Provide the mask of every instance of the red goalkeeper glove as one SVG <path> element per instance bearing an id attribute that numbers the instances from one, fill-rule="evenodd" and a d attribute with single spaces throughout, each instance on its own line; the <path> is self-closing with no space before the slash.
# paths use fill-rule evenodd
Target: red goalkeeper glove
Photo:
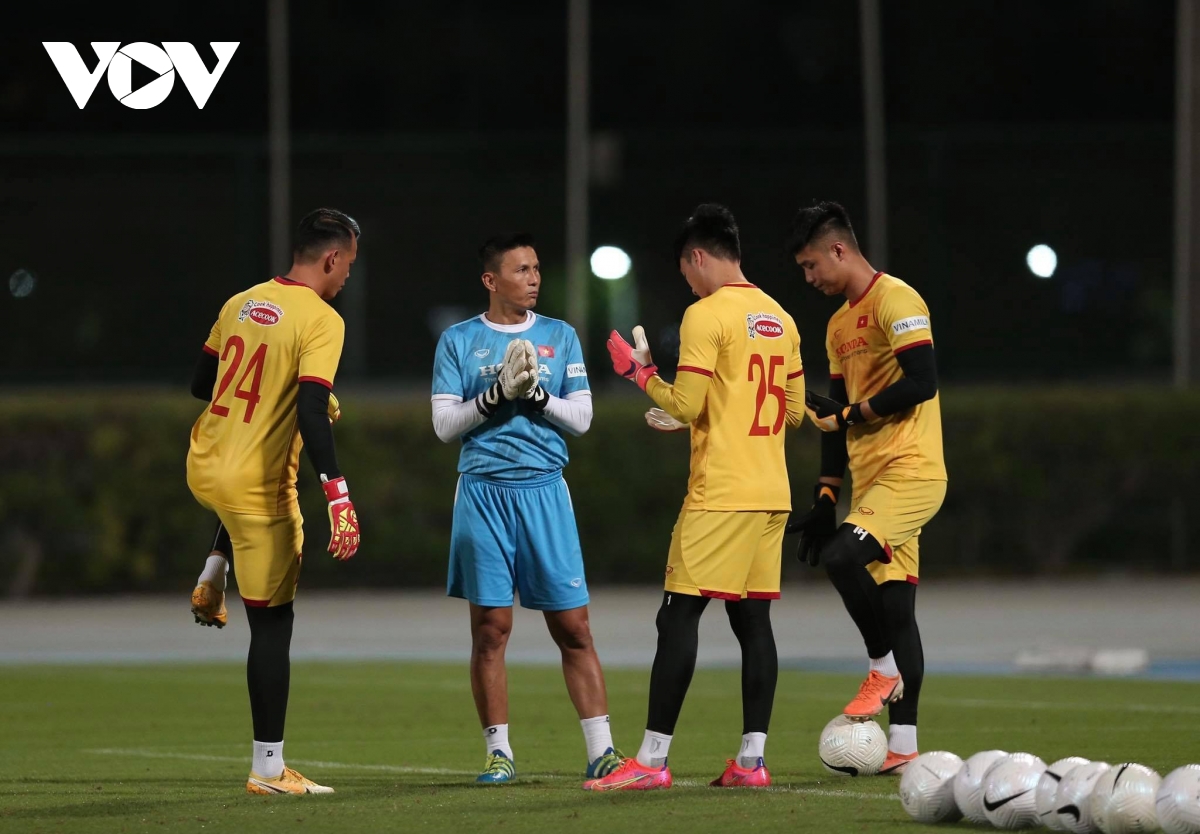
<path id="1" fill-rule="evenodd" d="M 649 379 L 657 374 L 657 368 L 653 362 L 643 328 L 639 325 L 633 328 L 634 345 L 630 345 L 615 329 L 611 332 L 607 344 L 608 350 L 612 359 L 614 370 L 623 377 L 636 382 L 644 392 Z"/>
<path id="2" fill-rule="evenodd" d="M 327 549 L 337 560 L 347 560 L 353 557 L 359 548 L 360 538 L 360 527 L 355 508 L 350 500 L 344 476 L 330 480 L 322 475 L 322 486 L 327 499 L 331 530 L 331 539 Z"/>

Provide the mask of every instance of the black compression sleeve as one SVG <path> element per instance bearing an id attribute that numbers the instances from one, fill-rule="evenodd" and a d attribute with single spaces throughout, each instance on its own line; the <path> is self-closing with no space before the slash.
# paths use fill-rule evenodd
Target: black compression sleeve
<path id="1" fill-rule="evenodd" d="M 848 453 L 846 443 L 846 430 L 834 432 L 821 432 L 821 462 L 820 473 L 821 477 L 843 478 L 848 460 Z M 830 382 L 829 396 L 838 402 L 845 403 L 849 400 L 844 378 L 833 378 Z"/>
<path id="2" fill-rule="evenodd" d="M 905 376 L 868 401 L 869 406 L 878 415 L 882 417 L 902 412 L 933 398 L 937 392 L 937 373 L 933 345 L 925 344 L 895 354 Z"/>
<path id="3" fill-rule="evenodd" d="M 202 351 L 196 365 L 191 384 L 191 393 L 195 397 L 206 402 L 211 401 L 218 373 L 219 361 L 217 356 L 206 351 Z"/>
<path id="4" fill-rule="evenodd" d="M 333 434 L 327 414 L 330 390 L 318 382 L 302 381 L 299 385 L 297 408 L 299 430 L 306 452 L 318 475 L 324 475 L 331 480 L 341 475 L 337 463 Z"/>

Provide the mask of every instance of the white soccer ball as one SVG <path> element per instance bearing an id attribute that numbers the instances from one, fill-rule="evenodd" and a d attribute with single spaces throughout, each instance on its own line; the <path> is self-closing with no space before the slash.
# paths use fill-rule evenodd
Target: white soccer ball
<path id="1" fill-rule="evenodd" d="M 1026 753 L 1013 753 L 997 761 L 987 771 L 983 780 L 983 806 L 985 817 L 996 828 L 1007 830 L 1030 828 L 1039 824 L 1036 808 L 1036 788 L 1041 775 L 1045 769 L 1045 764 L 1039 757 Z"/>
<path id="2" fill-rule="evenodd" d="M 1156 808 L 1158 821 L 1165 834 L 1200 834 L 1200 764 L 1191 764 L 1172 771 L 1163 781 L 1156 797 Z"/>
<path id="3" fill-rule="evenodd" d="M 1056 811 L 1055 798 L 1061 780 L 1075 767 L 1089 763 L 1088 759 L 1074 756 L 1061 759 L 1048 766 L 1039 779 L 1035 795 L 1035 804 L 1039 819 L 1045 825 L 1053 830 L 1063 830 Z"/>
<path id="4" fill-rule="evenodd" d="M 1124 763 L 1115 766 L 1100 777 L 1093 788 L 1090 800 L 1090 810 L 1093 822 L 1103 834 L 1141 834 L 1158 830 L 1159 826 L 1155 812 L 1155 798 L 1162 782 L 1161 776 L 1152 769 L 1136 763 Z"/>
<path id="5" fill-rule="evenodd" d="M 954 778 L 963 766 L 961 758 L 951 752 L 937 751 L 922 754 L 907 766 L 900 781 L 899 794 L 903 807 L 912 819 L 921 823 L 953 822 L 963 817 L 955 802 L 953 791 Z"/>
<path id="6" fill-rule="evenodd" d="M 886 759 L 888 742 L 886 734 L 874 720 L 854 721 L 840 715 L 828 723 L 820 737 L 818 750 L 821 761 L 828 772 L 850 776 L 864 776 L 878 773 Z"/>
<path id="7" fill-rule="evenodd" d="M 987 771 L 995 762 L 1008 755 L 1004 750 L 991 750 L 976 753 L 967 759 L 954 779 L 953 794 L 958 808 L 969 821 L 982 824 L 987 822 L 983 807 L 983 778 Z"/>
<path id="8" fill-rule="evenodd" d="M 1095 784 L 1111 767 L 1108 763 L 1095 761 L 1071 769 L 1063 778 L 1056 793 L 1055 802 L 1057 818 L 1062 830 L 1080 834 L 1091 834 L 1096 831 L 1091 816 L 1089 799 Z"/>

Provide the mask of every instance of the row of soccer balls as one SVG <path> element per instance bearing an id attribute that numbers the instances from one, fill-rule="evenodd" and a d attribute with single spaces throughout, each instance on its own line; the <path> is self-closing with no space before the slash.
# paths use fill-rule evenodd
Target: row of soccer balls
<path id="1" fill-rule="evenodd" d="M 899 792 L 904 809 L 915 820 L 923 823 L 952 822 L 962 818 L 1008 830 L 1040 826 L 1082 834 L 1134 834 L 1162 829 L 1167 834 L 1200 834 L 1200 764 L 1180 767 L 1163 779 L 1153 770 L 1137 763 L 1110 764 L 1077 757 L 1064 758 L 1048 766 L 1035 755 L 993 750 L 977 753 L 964 761 L 955 754 L 941 751 L 923 754 L 908 765 L 901 779 Z M 853 722 L 838 717 L 825 727 L 819 745 L 820 756 L 828 771 L 852 776 L 877 774 L 886 756 L 887 741 L 882 729 L 873 721 Z"/>

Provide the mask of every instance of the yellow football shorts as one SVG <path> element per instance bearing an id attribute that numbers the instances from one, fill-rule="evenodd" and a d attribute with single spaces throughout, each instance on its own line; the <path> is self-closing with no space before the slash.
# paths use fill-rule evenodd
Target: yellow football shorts
<path id="1" fill-rule="evenodd" d="M 867 486 L 860 492 L 856 486 L 852 501 L 852 509 L 844 522 L 866 531 L 879 542 L 890 556 L 890 562 L 874 561 L 866 567 L 878 584 L 890 581 L 904 581 L 917 584 L 919 576 L 919 536 L 924 525 L 932 519 L 943 503 L 947 487 L 946 480 L 916 480 L 900 476 L 885 475 Z"/>
<path id="2" fill-rule="evenodd" d="M 735 601 L 741 599 L 779 599 L 780 593 L 781 549 L 788 513 L 743 511 L 723 512 L 684 509 L 679 516 L 672 535 L 664 587 L 666 591 Z"/>
<path id="3" fill-rule="evenodd" d="M 215 506 L 199 494 L 193 493 L 199 503 L 215 512 L 228 533 L 234 550 L 233 569 L 239 593 L 247 605 L 258 607 L 270 607 L 282 605 L 294 600 L 301 566 L 303 539 L 303 520 L 299 510 L 288 516 L 264 516 L 236 513 Z"/>

